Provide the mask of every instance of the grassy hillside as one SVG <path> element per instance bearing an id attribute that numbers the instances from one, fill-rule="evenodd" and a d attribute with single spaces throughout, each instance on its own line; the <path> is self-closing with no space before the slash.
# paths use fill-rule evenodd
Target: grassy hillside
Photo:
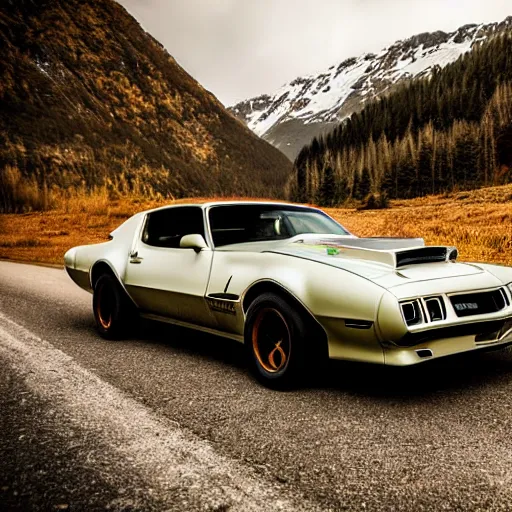
<path id="1" fill-rule="evenodd" d="M 165 50 L 114 0 L 15 0 L 0 5 L 0 183 L 0 211 L 19 211 L 32 208 L 45 208 L 58 198 L 82 195 L 105 187 L 113 194 L 137 194 L 149 197 L 171 197 L 236 194 L 272 197 L 281 194 L 292 165 L 279 151 L 257 137 L 226 111 L 217 99 L 187 74 Z"/>
<path id="2" fill-rule="evenodd" d="M 427 244 L 456 245 L 459 250 L 461 260 L 493 262 L 512 265 L 512 185 L 486 188 L 476 191 L 425 197 L 411 200 L 392 201 L 392 207 L 386 210 L 362 211 L 351 209 L 325 208 L 327 212 L 358 236 L 390 236 L 423 237 Z M 135 199 L 109 200 L 106 194 L 69 201 L 58 210 L 40 213 L 0 215 L 0 258 L 5 258 L 63 265 L 63 256 L 67 249 L 77 245 L 106 241 L 109 233 L 128 217 L 139 211 L 165 204 L 165 202 Z M 207 201 L 201 198 L 193 201 Z"/>

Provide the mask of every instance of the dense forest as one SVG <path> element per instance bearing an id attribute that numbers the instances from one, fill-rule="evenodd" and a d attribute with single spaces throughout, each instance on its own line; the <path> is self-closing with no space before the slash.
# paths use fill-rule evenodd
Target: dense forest
<path id="1" fill-rule="evenodd" d="M 327 205 L 338 205 L 350 198 L 363 199 L 371 194 L 395 198 L 405 198 L 512 182 L 512 38 L 512 34 L 505 34 L 479 44 L 457 61 L 442 69 L 436 67 L 430 77 L 416 80 L 369 104 L 359 113 L 354 114 L 323 138 L 315 139 L 298 154 L 289 192 L 293 200 Z"/>

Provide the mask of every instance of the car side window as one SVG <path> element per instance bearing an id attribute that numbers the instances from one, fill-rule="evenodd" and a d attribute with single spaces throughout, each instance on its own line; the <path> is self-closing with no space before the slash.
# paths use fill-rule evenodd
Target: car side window
<path id="1" fill-rule="evenodd" d="M 203 215 L 203 210 L 199 207 L 176 207 L 152 212 L 147 216 L 142 235 L 142 240 L 145 244 L 156 247 L 179 248 L 181 238 L 186 235 L 191 234 L 201 234 L 204 238 L 205 234 Z"/>

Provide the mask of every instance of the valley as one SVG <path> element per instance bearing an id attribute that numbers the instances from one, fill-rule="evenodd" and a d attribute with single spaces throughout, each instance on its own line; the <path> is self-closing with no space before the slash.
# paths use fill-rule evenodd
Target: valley
<path id="1" fill-rule="evenodd" d="M 452 245 L 458 247 L 460 260 L 493 262 L 512 265 L 512 184 L 473 191 L 426 197 L 417 199 L 392 201 L 390 209 L 361 211 L 354 208 L 323 208 L 326 212 L 358 236 L 378 236 L 423 237 L 427 244 Z M 140 198 L 127 198 L 111 201 L 105 196 L 97 195 L 78 202 L 71 202 L 51 211 L 22 214 L 0 215 L 0 258 L 19 261 L 25 261 L 62 266 L 64 253 L 73 246 L 107 241 L 109 233 L 130 216 L 136 212 L 172 203 L 167 201 L 153 201 Z M 245 199 L 240 197 L 226 198 L 199 198 L 183 199 L 178 202 L 203 202 L 222 199 Z"/>

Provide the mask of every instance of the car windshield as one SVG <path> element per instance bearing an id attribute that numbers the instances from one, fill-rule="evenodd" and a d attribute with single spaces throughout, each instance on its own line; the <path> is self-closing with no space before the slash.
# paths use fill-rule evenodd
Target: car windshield
<path id="1" fill-rule="evenodd" d="M 282 205 L 273 205 L 221 205 L 212 207 L 209 212 L 209 219 L 213 242 L 216 247 L 233 244 L 284 239 L 305 233 L 320 234 L 350 235 L 343 227 L 321 211 L 307 208 Z"/>

